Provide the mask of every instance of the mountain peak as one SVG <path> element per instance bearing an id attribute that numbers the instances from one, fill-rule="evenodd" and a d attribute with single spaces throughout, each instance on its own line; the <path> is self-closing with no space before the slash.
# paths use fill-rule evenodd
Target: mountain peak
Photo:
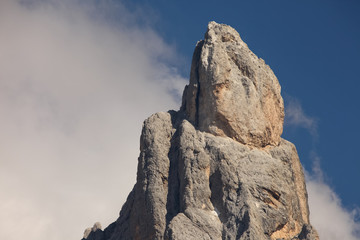
<path id="1" fill-rule="evenodd" d="M 241 39 L 239 34 L 231 26 L 210 22 L 204 39 L 197 44 L 193 57 L 189 84 L 184 91 L 182 108 L 186 113 L 187 118 L 200 130 L 208 132 L 218 136 L 226 136 L 242 143 L 259 147 L 264 147 L 268 145 L 278 145 L 283 128 L 284 110 L 283 100 L 280 93 L 280 86 L 278 80 L 269 66 L 255 55 Z"/>
<path id="2" fill-rule="evenodd" d="M 121 210 L 119 218 L 102 231 L 98 227 L 86 230 L 84 240 L 123 240 L 131 239 L 140 240 L 165 239 L 169 240 L 230 239 L 250 240 L 255 239 L 318 240 L 318 235 L 310 224 L 306 189 L 303 170 L 295 147 L 292 143 L 280 138 L 283 126 L 284 109 L 278 81 L 269 67 L 252 53 L 234 29 L 226 25 L 210 22 L 204 40 L 197 43 L 192 63 L 189 85 L 185 87 L 182 106 L 179 112 L 172 111 L 156 113 L 144 121 L 140 142 L 140 155 L 138 159 L 137 181 Z"/>

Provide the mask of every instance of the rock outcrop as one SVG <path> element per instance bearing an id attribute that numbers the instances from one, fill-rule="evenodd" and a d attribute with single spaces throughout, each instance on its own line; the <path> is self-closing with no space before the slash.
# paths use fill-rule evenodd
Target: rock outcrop
<path id="1" fill-rule="evenodd" d="M 84 238 L 88 240 L 153 239 L 185 240 L 198 239 L 266 239 L 309 240 L 318 239 L 317 233 L 309 223 L 309 212 L 303 171 L 294 145 L 280 137 L 283 128 L 284 110 L 279 83 L 271 69 L 251 52 L 234 29 L 226 25 L 210 22 L 204 41 L 198 42 L 194 52 L 189 85 L 185 87 L 181 109 L 177 112 L 173 111 L 157 113 L 145 120 L 142 131 L 136 183 L 120 213 L 120 217 L 103 231 L 98 228 L 88 229 Z"/>
<path id="2" fill-rule="evenodd" d="M 284 111 L 283 100 L 280 94 L 280 86 L 276 77 L 268 65 L 254 54 L 241 39 L 238 33 L 231 27 L 210 22 L 204 40 L 197 43 L 195 50 L 191 69 L 190 84 L 185 89 L 182 109 L 186 112 L 187 119 L 200 130 L 221 136 L 227 136 L 245 144 L 260 147 L 279 144 L 283 128 Z"/>

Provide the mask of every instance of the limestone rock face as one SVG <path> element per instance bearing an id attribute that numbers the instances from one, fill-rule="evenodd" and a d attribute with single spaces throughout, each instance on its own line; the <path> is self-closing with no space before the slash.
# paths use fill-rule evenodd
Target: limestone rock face
<path id="1" fill-rule="evenodd" d="M 255 56 L 241 40 L 237 32 L 228 26 L 210 22 L 204 41 L 198 43 L 194 54 L 190 83 L 184 91 L 183 104 L 179 112 L 172 111 L 157 113 L 145 120 L 142 131 L 138 164 L 137 181 L 121 210 L 120 217 L 103 231 L 98 228 L 88 229 L 83 239 L 92 240 L 165 239 L 170 240 L 225 239 L 257 240 L 262 239 L 311 240 L 318 239 L 317 233 L 310 224 L 306 189 L 303 171 L 294 144 L 280 138 L 284 115 L 279 83 L 269 67 Z"/>
<path id="2" fill-rule="evenodd" d="M 280 86 L 276 77 L 268 65 L 254 54 L 241 39 L 239 35 L 234 29 L 227 25 L 210 22 L 205 36 L 205 40 L 198 42 L 195 50 L 191 69 L 190 82 L 184 93 L 182 109 L 186 112 L 188 120 L 194 124 L 199 130 L 222 136 L 227 136 L 245 144 L 261 147 L 268 145 L 278 145 L 283 128 L 284 111 L 283 100 L 280 94 Z"/>

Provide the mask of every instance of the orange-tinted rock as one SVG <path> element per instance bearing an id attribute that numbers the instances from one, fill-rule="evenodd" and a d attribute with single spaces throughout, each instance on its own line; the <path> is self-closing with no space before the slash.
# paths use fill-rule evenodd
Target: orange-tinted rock
<path id="1" fill-rule="evenodd" d="M 221 136 L 227 136 L 245 144 L 263 148 L 268 145 L 278 145 L 283 128 L 284 110 L 283 100 L 280 94 L 281 89 L 278 80 L 268 65 L 254 54 L 241 39 L 239 35 L 234 29 L 227 25 L 210 22 L 204 40 L 198 43 L 194 53 L 189 84 L 184 92 L 182 109 L 186 111 L 187 118 L 200 130 Z"/>

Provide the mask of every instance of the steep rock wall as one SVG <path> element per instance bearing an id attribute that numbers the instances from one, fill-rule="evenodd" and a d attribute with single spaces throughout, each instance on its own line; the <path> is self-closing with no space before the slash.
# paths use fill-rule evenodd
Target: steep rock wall
<path id="1" fill-rule="evenodd" d="M 157 113 L 145 120 L 141 136 L 140 155 L 138 161 L 137 181 L 120 213 L 120 217 L 103 231 L 96 226 L 87 230 L 84 239 L 90 240 L 151 239 L 187 240 L 192 239 L 268 239 L 307 240 L 318 239 L 317 233 L 309 223 L 309 212 L 303 171 L 294 144 L 280 138 L 283 126 L 284 109 L 278 81 L 269 67 L 251 52 L 235 30 L 226 25 L 210 22 L 204 40 L 198 43 L 194 53 L 189 85 L 184 90 L 182 108 L 177 112 L 173 111 Z"/>

